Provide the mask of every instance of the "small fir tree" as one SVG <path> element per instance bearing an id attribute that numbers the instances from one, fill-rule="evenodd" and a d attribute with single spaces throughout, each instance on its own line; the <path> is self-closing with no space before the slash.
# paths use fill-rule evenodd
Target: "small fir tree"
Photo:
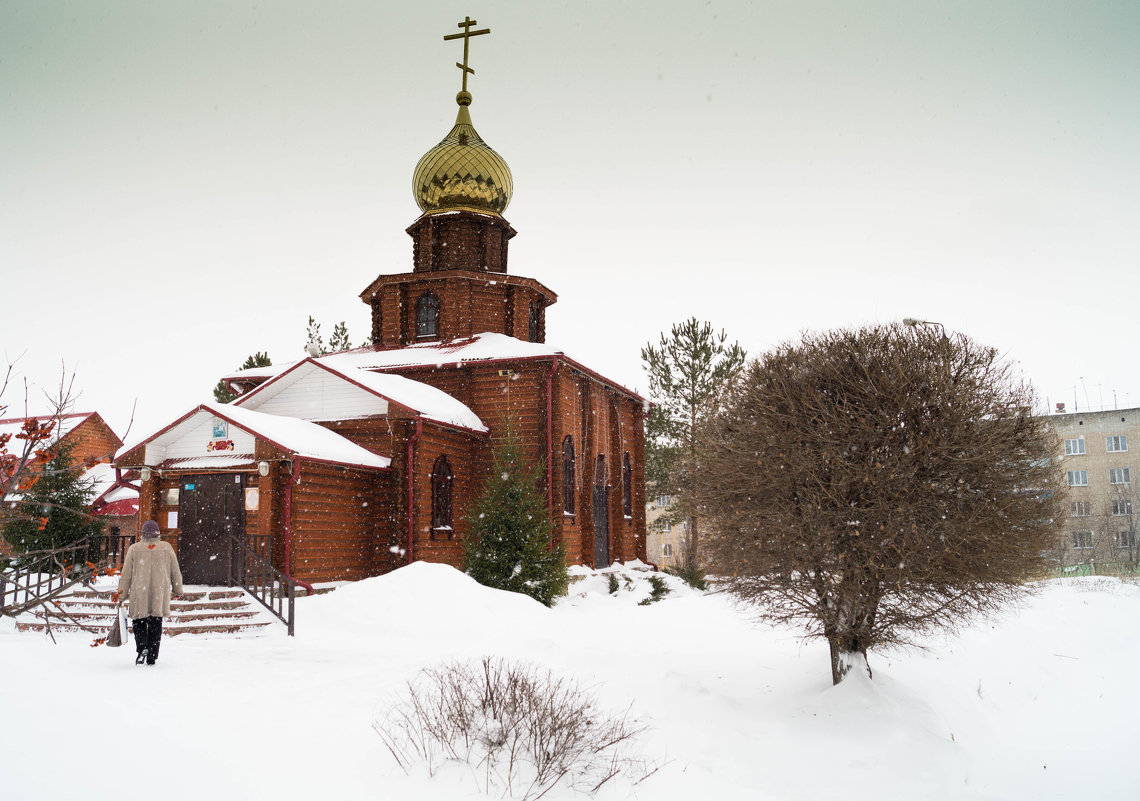
<path id="1" fill-rule="evenodd" d="M 266 352 L 258 352 L 247 357 L 245 361 L 239 369 L 244 370 L 254 368 L 272 366 L 272 361 Z M 226 385 L 224 381 L 219 380 L 213 391 L 214 398 L 219 403 L 229 403 L 236 399 L 236 395 L 232 393 Z"/>
<path id="2" fill-rule="evenodd" d="M 20 494 L 20 500 L 16 503 L 12 520 L 4 526 L 4 537 L 18 553 L 68 546 L 102 532 L 102 522 L 88 513 L 87 508 L 93 499 L 95 483 L 83 475 L 83 466 L 74 461 L 74 445 L 62 440 L 55 446 L 53 458 L 33 476 L 35 480 Z"/>
<path id="3" fill-rule="evenodd" d="M 510 429 L 495 448 L 493 470 L 469 518 L 471 533 L 464 542 L 466 572 L 484 586 L 526 594 L 550 607 L 556 598 L 566 593 L 568 582 L 563 545 L 551 545 L 552 526 L 542 495 L 538 489 L 538 477 L 541 473 L 540 465 L 527 466 L 515 434 Z"/>

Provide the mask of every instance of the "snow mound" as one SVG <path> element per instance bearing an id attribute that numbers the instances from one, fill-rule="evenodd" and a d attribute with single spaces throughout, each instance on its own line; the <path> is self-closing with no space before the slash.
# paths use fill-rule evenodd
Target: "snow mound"
<path id="1" fill-rule="evenodd" d="M 538 625 L 549 610 L 526 595 L 485 587 L 450 565 L 422 562 L 415 562 L 384 575 L 348 584 L 330 593 L 298 600 L 298 617 L 305 621 L 306 630 L 350 631 L 355 635 L 363 634 L 389 636 L 420 630 L 458 634 L 468 634 L 498 623 Z"/>
<path id="2" fill-rule="evenodd" d="M 704 595 L 700 591 L 694 590 L 678 577 L 658 571 L 640 560 L 623 563 L 616 563 L 606 568 L 595 570 L 582 566 L 573 566 L 569 569 L 571 582 L 566 596 L 555 605 L 575 607 L 598 604 L 651 605 L 657 602 L 650 600 L 654 590 L 652 576 L 669 591 L 659 601 Z"/>

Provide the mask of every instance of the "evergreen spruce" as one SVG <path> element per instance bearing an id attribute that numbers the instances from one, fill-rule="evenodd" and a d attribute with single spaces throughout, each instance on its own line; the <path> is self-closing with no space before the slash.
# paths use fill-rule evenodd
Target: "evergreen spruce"
<path id="1" fill-rule="evenodd" d="M 21 493 L 12 515 L 15 519 L 4 525 L 4 537 L 18 553 L 68 546 L 102 532 L 102 521 L 90 515 L 87 508 L 94 497 L 94 482 L 85 477 L 82 465 L 75 463 L 73 457 L 74 445 L 62 440 L 55 447 L 55 454 L 42 470 L 34 475 L 34 483 Z"/>
<path id="2" fill-rule="evenodd" d="M 550 607 L 556 598 L 566 593 L 568 578 L 562 544 L 550 547 L 552 527 L 543 497 L 537 486 L 541 465 L 527 466 L 514 433 L 508 429 L 507 436 L 495 447 L 493 471 L 469 518 L 471 533 L 464 542 L 466 572 L 480 583 L 490 587 L 526 594 Z"/>

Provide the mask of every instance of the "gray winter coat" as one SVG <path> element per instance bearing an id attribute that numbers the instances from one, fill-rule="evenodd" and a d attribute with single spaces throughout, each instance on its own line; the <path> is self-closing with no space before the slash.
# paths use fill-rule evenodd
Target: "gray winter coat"
<path id="1" fill-rule="evenodd" d="M 155 617 L 170 617 L 170 594 L 183 594 L 182 579 L 175 552 L 170 544 L 159 540 L 144 539 L 131 545 L 127 551 L 119 583 L 120 599 L 129 599 L 128 614 L 130 618 Z"/>

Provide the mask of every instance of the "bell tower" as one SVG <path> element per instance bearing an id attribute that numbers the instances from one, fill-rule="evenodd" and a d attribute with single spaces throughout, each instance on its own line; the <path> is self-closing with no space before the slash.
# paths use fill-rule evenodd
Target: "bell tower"
<path id="1" fill-rule="evenodd" d="M 443 36 L 444 40 L 464 39 L 463 63 L 455 62 L 462 72 L 462 87 L 456 98 L 459 108 L 455 124 L 445 138 L 421 157 L 413 173 L 413 196 L 422 214 L 407 230 L 413 241 L 413 272 L 379 276 L 360 296 L 372 308 L 372 342 L 380 347 L 400 347 L 419 342 L 446 341 L 491 331 L 534 342 L 545 342 L 545 309 L 558 300 L 556 295 L 534 279 L 507 276 L 508 242 L 517 233 L 502 215 L 512 197 L 513 181 L 507 162 L 483 140 L 473 126 L 469 110 L 473 97 L 467 90 L 467 77 L 475 72 L 468 64 L 470 38 L 489 33 L 491 29 L 471 30 L 478 23 L 468 17 L 457 25 L 463 32 Z"/>

